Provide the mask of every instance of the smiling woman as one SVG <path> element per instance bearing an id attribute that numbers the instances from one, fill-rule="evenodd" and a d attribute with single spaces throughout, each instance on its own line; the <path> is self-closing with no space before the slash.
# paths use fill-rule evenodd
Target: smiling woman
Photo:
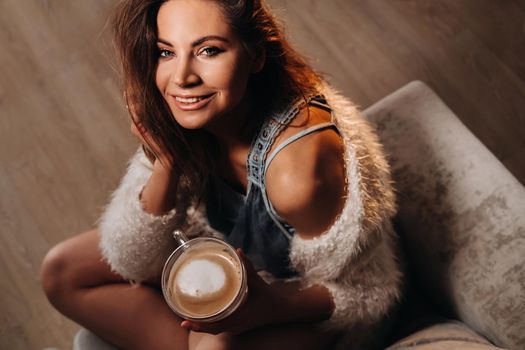
<path id="1" fill-rule="evenodd" d="M 160 56 L 156 74 L 156 83 L 178 124 L 186 129 L 211 128 L 214 133 L 221 133 L 221 129 L 230 129 L 232 125 L 242 126 L 244 117 L 250 104 L 249 97 L 246 93 L 248 80 L 251 73 L 259 72 L 264 61 L 262 55 L 255 57 L 249 54 L 223 17 L 219 5 L 215 3 L 189 2 L 167 2 L 159 10 L 157 19 L 158 33 L 158 48 Z M 222 120 L 229 115 L 237 116 L 238 120 Z M 216 11 L 209 11 L 208 6 L 214 6 Z"/>
<path id="2" fill-rule="evenodd" d="M 251 135 L 261 120 L 270 113 L 285 95 L 306 95 L 314 93 L 321 79 L 296 51 L 284 39 L 275 20 L 264 4 L 254 1 L 137 1 L 122 1 L 117 10 L 114 23 L 116 44 L 123 70 L 124 88 L 138 120 L 151 133 L 144 138 L 150 150 L 156 149 L 149 141 L 162 146 L 170 156 L 174 167 L 189 191 L 202 196 L 206 191 L 206 182 L 215 159 L 217 146 L 202 127 L 206 125 L 217 132 L 216 137 L 220 137 L 221 130 L 234 128 L 245 143 L 251 141 Z M 185 103 L 184 98 L 208 95 L 212 94 L 209 104 L 204 102 L 193 105 Z"/>
<path id="3" fill-rule="evenodd" d="M 144 349 L 269 349 L 324 349 L 336 343 L 354 348 L 377 345 L 385 328 L 383 319 L 399 299 L 401 275 L 394 252 L 395 241 L 390 222 L 395 210 L 387 166 L 374 132 L 350 102 L 336 92 L 291 48 L 265 4 L 259 0 L 156 0 L 124 0 L 118 6 L 114 22 L 116 44 L 122 66 L 123 88 L 131 116 L 131 130 L 141 144 L 96 228 L 62 243 L 49 251 L 42 268 L 42 282 L 49 299 L 62 313 L 120 347 Z M 247 272 L 248 295 L 243 305 L 226 319 L 208 323 L 180 319 L 170 309 L 160 293 L 159 280 L 163 264 L 176 245 L 171 233 L 181 229 L 188 237 L 215 236 L 236 247 Z"/>

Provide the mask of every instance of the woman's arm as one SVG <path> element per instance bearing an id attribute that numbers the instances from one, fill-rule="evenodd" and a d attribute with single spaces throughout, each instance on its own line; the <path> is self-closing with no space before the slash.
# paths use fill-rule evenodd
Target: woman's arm
<path id="1" fill-rule="evenodd" d="M 290 145 L 279 154 L 269 168 L 266 179 L 268 196 L 276 211 L 290 224 L 296 229 L 296 236 L 302 240 L 314 240 L 324 233 L 331 227 L 342 210 L 345 203 L 345 185 L 344 148 L 340 138 L 337 134 L 332 131 L 316 134 Z M 329 290 L 322 284 L 304 286 L 296 283 L 280 283 L 274 286 L 276 293 L 282 295 L 276 316 L 278 322 L 317 322 L 329 319 L 335 308 L 333 297 Z M 324 259 L 332 259 L 328 254 Z"/>
<path id="2" fill-rule="evenodd" d="M 176 204 L 175 195 L 177 188 L 177 184 L 171 170 L 171 166 L 162 164 L 156 159 L 153 164 L 151 175 L 144 187 L 139 196 L 141 204 L 145 212 L 157 216 L 164 215 L 174 208 Z"/>
<path id="3" fill-rule="evenodd" d="M 277 212 L 296 229 L 297 233 L 292 240 L 290 256 L 292 265 L 300 274 L 305 288 L 288 294 L 294 300 L 287 311 L 296 321 L 309 318 L 328 319 L 323 325 L 335 329 L 348 329 L 357 324 L 371 324 L 381 319 L 399 297 L 401 274 L 394 254 L 389 212 L 392 203 L 381 203 L 382 198 L 374 198 L 377 204 L 370 210 L 369 195 L 363 192 L 375 178 L 361 176 L 358 159 L 352 144 L 343 145 L 342 139 L 334 133 L 324 132 L 284 148 L 283 154 L 275 159 L 268 171 L 267 178 L 268 195 Z M 369 217 L 373 214 L 376 225 L 368 225 Z M 391 191 L 387 184 L 383 191 Z"/>
<path id="4" fill-rule="evenodd" d="M 172 235 L 174 229 L 183 226 L 187 237 L 202 236 L 222 236 L 210 227 L 199 209 L 177 196 L 177 177 L 172 173 L 171 160 L 153 141 L 139 123 L 131 122 L 131 132 L 141 141 L 141 146 L 129 162 L 126 173 L 117 189 L 114 193 L 99 222 L 101 237 L 100 247 L 104 257 L 113 270 L 127 279 L 139 282 L 158 278 L 167 257 L 177 247 Z M 155 152 L 148 151 L 150 146 L 155 147 Z M 157 153 L 159 160 L 152 155 Z M 137 127 L 142 128 L 140 133 Z"/>
<path id="5" fill-rule="evenodd" d="M 277 296 L 277 304 L 274 310 L 275 314 L 272 318 L 274 323 L 303 322 L 319 322 L 329 319 L 334 309 L 333 299 L 331 293 L 323 286 L 316 285 L 305 288 L 300 283 L 292 282 L 278 282 L 269 286 Z"/>
<path id="6" fill-rule="evenodd" d="M 155 215 L 160 215 L 165 214 L 175 207 L 175 194 L 177 189 L 176 184 L 176 178 L 173 173 L 172 162 L 171 158 L 156 144 L 147 131 L 140 122 L 131 122 L 130 131 L 141 143 L 144 154 L 152 164 L 152 172 L 139 197 L 143 208 L 146 212 Z M 155 154 L 149 149 L 150 145 L 154 147 Z M 160 155 L 158 160 L 154 154 Z"/>
<path id="7" fill-rule="evenodd" d="M 247 303 L 229 318 L 212 324 L 197 323 L 185 321 L 183 325 L 196 331 L 219 333 L 225 331 L 240 332 L 270 324 L 294 322 L 315 322 L 326 321 L 331 322 L 339 318 L 338 314 L 345 314 L 349 321 L 354 322 L 366 313 L 360 303 L 366 303 L 368 296 L 363 297 L 363 293 L 354 294 L 356 289 L 368 290 L 373 299 L 373 288 L 363 283 L 353 283 L 348 272 L 349 257 L 352 253 L 351 232 L 347 236 L 343 230 L 333 231 L 340 214 L 344 214 L 346 195 L 346 171 L 343 158 L 344 149 L 338 136 L 333 133 L 322 133 L 296 142 L 281 151 L 269 168 L 266 178 L 267 192 L 271 202 L 281 217 L 296 228 L 297 232 L 292 241 L 291 262 L 301 276 L 301 283 L 293 282 L 279 282 L 267 285 L 254 271 L 249 261 L 245 260 L 249 277 L 249 291 Z M 314 271 L 327 266 L 330 267 L 317 275 Z M 346 315 L 346 310 L 354 308 L 352 315 Z M 346 324 L 339 324 L 335 328 L 345 328 Z M 316 250 L 306 250 L 311 246 L 320 248 Z"/>
<path id="8" fill-rule="evenodd" d="M 300 283 L 292 282 L 276 282 L 272 284 L 268 284 L 258 275 L 250 261 L 239 248 L 238 252 L 246 268 L 248 283 L 248 300 L 234 313 L 225 319 L 213 323 L 206 322 L 202 323 L 184 320 L 181 325 L 188 330 L 216 334 L 226 332 L 237 334 L 253 329 L 273 324 L 296 322 L 316 322 L 328 319 L 333 309 L 332 299 L 330 294 L 326 288 L 319 286 L 312 286 L 304 289 Z"/>
<path id="9" fill-rule="evenodd" d="M 175 228 L 174 223 L 176 213 L 175 209 L 162 208 L 163 215 L 157 215 L 146 211 L 140 198 L 148 183 L 153 187 L 157 185 L 152 179 L 153 167 L 151 163 L 147 158 L 142 148 L 139 148 L 128 164 L 127 171 L 117 188 L 112 195 L 111 199 L 99 221 L 99 229 L 101 236 L 100 246 L 104 257 L 110 265 L 113 270 L 127 279 L 138 281 L 144 281 L 155 276 L 162 267 L 165 257 L 175 247 L 171 234 Z M 147 191 L 148 195 L 153 192 Z M 161 206 L 155 204 L 156 208 Z"/>

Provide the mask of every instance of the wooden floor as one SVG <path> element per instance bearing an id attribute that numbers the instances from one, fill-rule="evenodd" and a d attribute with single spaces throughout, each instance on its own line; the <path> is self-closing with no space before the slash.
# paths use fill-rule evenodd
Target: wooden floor
<path id="1" fill-rule="evenodd" d="M 112 66 L 113 59 L 106 21 L 115 0 L 81 1 L 54 0 L 2 0 L 0 7 L 0 349 L 41 349 L 52 346 L 70 350 L 73 335 L 78 327 L 50 308 L 41 290 L 39 279 L 39 265 L 47 250 L 56 243 L 93 226 L 122 173 L 127 159 L 137 145 L 128 132 L 128 124 L 120 96 L 118 78 Z M 411 80 L 423 80 L 434 89 L 461 119 L 524 184 L 525 176 L 525 0 L 270 0 L 287 24 L 287 32 L 291 39 L 332 82 L 363 109 Z"/>

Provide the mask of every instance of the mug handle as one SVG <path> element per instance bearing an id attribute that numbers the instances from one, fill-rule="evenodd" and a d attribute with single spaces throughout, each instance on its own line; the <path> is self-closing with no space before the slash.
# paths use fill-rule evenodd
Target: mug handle
<path id="1" fill-rule="evenodd" d="M 175 230 L 173 233 L 173 235 L 174 239 L 178 242 L 180 246 L 185 245 L 190 239 L 180 230 Z"/>

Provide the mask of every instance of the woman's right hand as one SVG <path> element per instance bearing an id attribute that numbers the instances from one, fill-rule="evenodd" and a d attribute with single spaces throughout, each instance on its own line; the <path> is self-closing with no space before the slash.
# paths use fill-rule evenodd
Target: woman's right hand
<path id="1" fill-rule="evenodd" d="M 172 160 L 169 154 L 161 147 L 160 147 L 140 120 L 136 113 L 136 109 L 132 98 L 129 98 L 125 91 L 124 96 L 124 100 L 126 101 L 127 107 L 131 117 L 130 128 L 131 133 L 137 138 L 142 145 L 145 154 L 152 164 L 154 164 L 159 160 L 163 165 L 171 170 L 172 164 Z"/>
<path id="2" fill-rule="evenodd" d="M 149 132 L 140 121 L 137 120 L 132 107 L 129 108 L 133 119 L 130 126 L 131 133 L 138 139 L 142 146 L 146 155 L 153 165 L 153 170 L 151 176 L 140 194 L 140 201 L 144 210 L 149 213 L 155 215 L 161 215 L 168 212 L 175 206 L 176 180 L 174 175 L 172 166 L 173 162 L 171 156 L 157 144 Z"/>
<path id="3" fill-rule="evenodd" d="M 142 146 L 147 157 L 154 165 L 158 160 L 167 168 L 171 169 L 172 164 L 172 160 L 170 155 L 157 144 L 151 135 L 146 129 L 141 122 L 136 122 L 132 120 L 130 126 L 130 130 L 133 135 L 138 139 Z"/>
<path id="4" fill-rule="evenodd" d="M 153 164 L 156 159 L 155 155 L 150 149 L 141 133 L 138 129 L 137 124 L 136 126 L 135 122 L 131 121 L 130 128 L 131 133 L 138 139 L 141 144 L 143 149 L 146 156 L 150 161 Z M 139 123 L 139 127 L 143 126 Z"/>

